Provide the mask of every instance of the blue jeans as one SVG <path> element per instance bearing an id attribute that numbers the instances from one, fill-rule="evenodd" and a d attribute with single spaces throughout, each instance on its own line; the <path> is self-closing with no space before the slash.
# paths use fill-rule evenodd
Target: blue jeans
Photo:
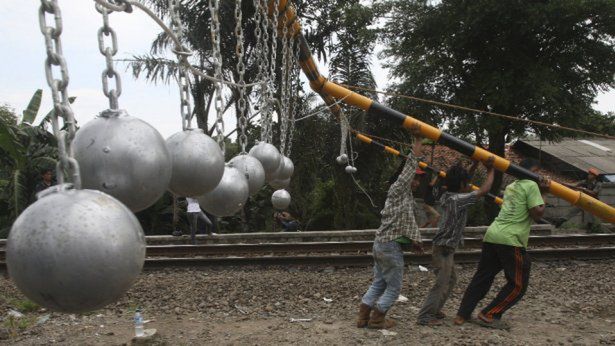
<path id="1" fill-rule="evenodd" d="M 401 291 L 403 277 L 404 263 L 403 253 L 400 244 L 395 241 L 390 241 L 384 243 L 374 242 L 373 248 L 374 266 L 374 279 L 370 287 L 363 297 L 361 302 L 382 312 L 387 312 L 397 299 Z"/>

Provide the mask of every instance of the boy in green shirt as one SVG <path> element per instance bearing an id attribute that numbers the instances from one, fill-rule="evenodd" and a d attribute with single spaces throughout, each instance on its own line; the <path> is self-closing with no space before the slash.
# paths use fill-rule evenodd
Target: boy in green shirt
<path id="1" fill-rule="evenodd" d="M 544 212 L 544 203 L 539 186 L 534 180 L 520 179 L 507 186 L 504 195 L 504 202 L 498 215 L 485 234 L 481 255 L 477 270 L 465 292 L 454 322 L 459 325 L 470 319 L 472 313 L 479 301 L 483 299 L 491 287 L 495 277 L 500 271 L 504 270 L 507 283 L 500 291 L 493 301 L 478 314 L 478 322 L 485 326 L 496 328 L 508 328 L 500 320 L 503 313 L 519 301 L 527 289 L 530 270 L 530 259 L 526 252 L 531 223 L 531 219 L 540 220 Z M 521 161 L 520 166 L 535 173 L 538 169 L 539 165 L 537 161 L 529 158 Z M 541 188 L 548 186 L 548 182 L 541 182 Z"/>

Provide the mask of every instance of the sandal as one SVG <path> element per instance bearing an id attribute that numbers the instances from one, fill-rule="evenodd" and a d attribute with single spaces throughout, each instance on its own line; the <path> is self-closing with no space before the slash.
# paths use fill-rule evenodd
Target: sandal
<path id="1" fill-rule="evenodd" d="M 478 317 L 475 322 L 477 324 L 484 327 L 489 328 L 509 331 L 511 327 L 510 326 L 509 324 L 504 321 L 500 319 L 488 319 L 484 314 L 480 313 L 476 316 Z"/>

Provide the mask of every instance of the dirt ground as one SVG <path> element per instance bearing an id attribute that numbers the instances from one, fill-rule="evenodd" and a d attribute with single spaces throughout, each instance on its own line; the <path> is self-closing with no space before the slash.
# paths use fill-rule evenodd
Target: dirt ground
<path id="1" fill-rule="evenodd" d="M 533 263 L 529 290 L 524 299 L 503 317 L 513 326 L 510 331 L 489 330 L 471 323 L 456 328 L 451 322 L 462 294 L 474 270 L 474 265 L 459 266 L 459 283 L 444 310 L 449 317 L 443 327 L 426 327 L 415 325 L 415 319 L 423 299 L 433 280 L 433 273 L 420 271 L 416 265 L 408 265 L 402 294 L 410 300 L 395 305 L 389 315 L 399 323 L 388 336 L 377 330 L 359 329 L 353 326 L 357 306 L 371 279 L 371 268 L 336 269 L 332 268 L 234 268 L 189 270 L 185 269 L 145 272 L 124 298 L 107 308 L 84 315 L 71 315 L 50 313 L 28 303 L 9 280 L 0 279 L 0 344 L 31 345 L 63 344 L 68 345 L 113 345 L 130 344 L 134 331 L 132 319 L 136 306 L 142 307 L 147 328 L 156 328 L 157 334 L 149 343 L 159 345 L 265 345 L 278 344 L 345 345 L 359 344 L 414 345 L 584 345 L 615 344 L 615 260 L 590 262 Z M 10 317 L 11 310 L 22 310 L 24 317 Z M 500 274 L 494 286 L 499 287 L 504 279 Z M 290 319 L 311 319 L 304 322 L 294 322 Z M 487 299 L 494 296 L 493 289 Z"/>

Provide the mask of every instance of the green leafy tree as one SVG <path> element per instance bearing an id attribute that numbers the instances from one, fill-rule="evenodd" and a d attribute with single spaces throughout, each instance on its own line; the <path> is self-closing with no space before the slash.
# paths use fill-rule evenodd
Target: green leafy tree
<path id="1" fill-rule="evenodd" d="M 20 120 L 13 110 L 5 106 L 0 106 L 0 223 L 0 236 L 6 236 L 8 229 L 17 216 L 33 201 L 36 182 L 40 179 L 41 170 L 55 168 L 57 156 L 57 143 L 54 136 L 44 128 L 44 120 L 40 126 L 31 125 L 35 120 L 39 110 L 41 102 L 42 90 L 36 90 L 28 106 L 24 112 Z"/>
<path id="2" fill-rule="evenodd" d="M 506 1 L 488 0 L 446 0 L 436 3 L 429 1 L 384 0 L 379 3 L 380 8 L 390 19 L 382 29 L 382 40 L 386 47 L 383 56 L 387 58 L 392 77 L 399 81 L 392 84 L 391 91 L 439 100 L 550 123 L 594 129 L 586 114 L 594 114 L 592 103 L 598 91 L 615 87 L 615 3 L 611 0 Z M 434 123 L 447 126 L 450 132 L 471 141 L 486 144 L 492 152 L 503 156 L 505 143 L 513 136 L 523 136 L 528 130 L 537 133 L 544 139 L 557 140 L 563 133 L 547 128 L 538 128 L 526 123 L 507 121 L 497 118 L 435 108 L 392 97 L 389 102 L 396 108 L 407 113 L 418 114 Z M 492 191 L 496 192 L 501 188 L 502 174 L 497 174 Z"/>

